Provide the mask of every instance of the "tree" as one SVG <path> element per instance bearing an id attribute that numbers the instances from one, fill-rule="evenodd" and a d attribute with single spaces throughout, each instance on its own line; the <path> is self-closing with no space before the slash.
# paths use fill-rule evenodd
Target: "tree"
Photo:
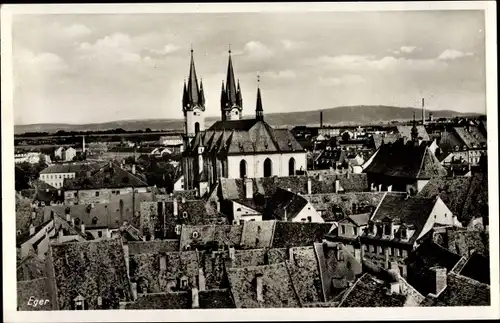
<path id="1" fill-rule="evenodd" d="M 145 131 L 147 133 L 152 132 L 152 131 L 150 128 L 146 128 Z"/>

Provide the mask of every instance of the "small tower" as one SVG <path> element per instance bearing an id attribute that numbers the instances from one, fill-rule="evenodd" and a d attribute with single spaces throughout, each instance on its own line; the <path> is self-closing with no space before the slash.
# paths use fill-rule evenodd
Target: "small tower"
<path id="1" fill-rule="evenodd" d="M 258 87 L 257 94 L 256 113 L 256 120 L 263 121 L 264 119 L 264 117 L 262 103 L 260 88 L 260 76 L 257 76 Z"/>
<path id="2" fill-rule="evenodd" d="M 242 113 L 242 98 L 240 84 L 235 82 L 234 72 L 231 55 L 231 49 L 228 50 L 229 56 L 225 89 L 223 82 L 221 93 L 221 117 L 222 121 L 231 120 L 237 120 L 241 119 Z"/>
<path id="3" fill-rule="evenodd" d="M 82 152 L 84 155 L 86 150 L 85 143 L 85 137 L 83 134 L 82 139 Z"/>
<path id="4" fill-rule="evenodd" d="M 422 125 L 425 125 L 426 121 L 425 110 L 425 101 L 423 97 L 421 101 L 422 103 L 421 102 L 422 112 Z"/>
<path id="5" fill-rule="evenodd" d="M 201 81 L 199 87 L 195 67 L 193 49 L 191 49 L 191 60 L 188 81 L 184 83 L 184 90 L 182 104 L 183 102 L 183 110 L 185 122 L 185 136 L 187 137 L 188 141 L 194 138 L 195 134 L 204 130 L 205 122 L 204 116 L 205 108 L 205 103 L 204 92 L 202 83 Z"/>
<path id="6" fill-rule="evenodd" d="M 416 126 L 415 113 L 414 111 L 413 116 L 413 125 L 411 129 L 411 137 L 412 141 L 416 142 L 418 139 L 418 130 Z"/>

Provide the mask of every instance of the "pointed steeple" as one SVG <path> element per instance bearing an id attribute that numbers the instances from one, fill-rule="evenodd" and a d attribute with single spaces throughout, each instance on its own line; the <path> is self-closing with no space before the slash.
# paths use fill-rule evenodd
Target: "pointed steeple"
<path id="1" fill-rule="evenodd" d="M 184 78 L 183 95 L 183 100 L 182 98 L 183 107 L 186 107 L 188 102 L 189 102 L 187 90 L 186 81 Z"/>
<path id="2" fill-rule="evenodd" d="M 242 109 L 242 97 L 240 83 L 238 78 L 237 85 L 237 105 L 241 107 Z"/>
<path id="3" fill-rule="evenodd" d="M 200 102 L 199 102 L 201 106 L 204 106 L 205 105 L 205 101 L 203 85 L 202 79 L 200 77 L 200 91 L 199 89 Z"/>
<path id="4" fill-rule="evenodd" d="M 202 86 L 201 89 L 198 85 L 198 82 L 196 72 L 194 60 L 194 52 L 192 47 L 190 51 L 191 53 L 189 76 L 187 82 L 184 86 L 185 86 L 183 100 L 183 104 L 184 110 L 190 110 L 197 107 L 203 111 L 205 110 L 204 103 L 205 105 L 204 98 L 202 95 Z"/>
<path id="5" fill-rule="evenodd" d="M 237 104 L 237 92 L 235 79 L 234 75 L 234 71 L 232 63 L 231 53 L 231 49 L 229 49 L 228 54 L 229 52 L 228 66 L 227 70 L 226 85 L 226 93 L 228 101 L 230 107 Z"/>
<path id="6" fill-rule="evenodd" d="M 263 112 L 262 102 L 260 88 L 260 76 L 257 76 L 258 87 L 257 94 L 256 113 L 256 120 L 263 121 L 264 117 Z"/>

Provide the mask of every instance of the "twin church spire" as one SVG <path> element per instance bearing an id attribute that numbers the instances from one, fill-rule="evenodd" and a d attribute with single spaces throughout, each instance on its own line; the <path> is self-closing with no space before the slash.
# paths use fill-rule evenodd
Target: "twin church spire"
<path id="1" fill-rule="evenodd" d="M 239 80 L 235 79 L 231 53 L 231 49 L 229 49 L 228 65 L 227 69 L 226 82 L 222 81 L 221 96 L 221 115 L 222 121 L 233 120 L 237 120 L 241 119 L 243 106 L 242 94 Z M 187 111 L 192 111 L 197 108 L 205 112 L 205 99 L 202 81 L 200 79 L 200 83 L 199 87 L 195 68 L 193 49 L 191 49 L 191 58 L 188 82 L 184 82 L 183 109 L 185 116 Z M 262 101 L 259 86 L 257 93 L 256 119 L 263 120 L 263 114 Z"/>

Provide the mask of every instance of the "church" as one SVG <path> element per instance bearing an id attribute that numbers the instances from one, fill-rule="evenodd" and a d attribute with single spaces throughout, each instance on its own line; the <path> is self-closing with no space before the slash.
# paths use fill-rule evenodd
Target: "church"
<path id="1" fill-rule="evenodd" d="M 209 128 L 205 130 L 205 100 L 202 82 L 198 83 L 195 67 L 193 51 L 191 49 L 191 60 L 188 81 L 184 85 L 183 99 L 182 99 L 184 119 L 184 148 L 182 162 L 182 190 L 197 189 L 201 197 L 221 178 L 249 178 L 293 176 L 306 170 L 306 152 L 288 129 L 275 129 L 264 121 L 264 112 L 260 88 L 258 85 L 255 115 L 252 119 L 243 119 L 243 103 L 240 84 L 235 80 L 231 51 L 229 53 L 226 82 L 222 84 L 220 106 L 221 120 L 216 122 Z"/>

